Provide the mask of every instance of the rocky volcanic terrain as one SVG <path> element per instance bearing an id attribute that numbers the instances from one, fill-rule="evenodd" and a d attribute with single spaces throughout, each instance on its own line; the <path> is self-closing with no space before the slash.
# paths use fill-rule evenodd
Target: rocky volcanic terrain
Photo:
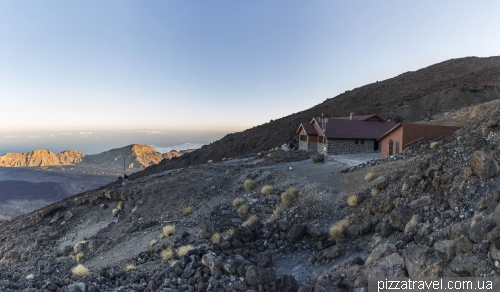
<path id="1" fill-rule="evenodd" d="M 500 101 L 496 100 L 473 106 L 482 99 L 495 99 L 496 87 L 487 82 L 499 82 L 498 58 L 466 58 L 444 62 L 416 72 L 406 73 L 377 85 L 393 84 L 392 89 L 409 88 L 411 92 L 392 92 L 386 96 L 404 96 L 401 107 L 410 104 L 415 110 L 411 119 L 423 118 L 426 122 L 464 126 L 452 135 L 416 145 L 399 154 L 383 159 L 372 160 L 357 166 L 349 166 L 335 161 L 335 156 L 323 160 L 301 151 L 284 152 L 276 148 L 281 142 L 268 147 L 276 137 L 260 137 L 268 150 L 236 156 L 226 155 L 235 149 L 243 153 L 253 148 L 242 139 L 228 150 L 220 149 L 222 158 L 210 157 L 211 148 L 228 142 L 218 142 L 179 158 L 174 158 L 131 176 L 129 184 L 114 183 L 66 199 L 31 213 L 0 224 L 0 291 L 367 291 L 367 279 L 373 277 L 413 277 L 452 276 L 500 277 L 500 185 L 498 160 L 500 156 Z M 460 87 L 449 98 L 457 96 L 456 105 L 439 107 L 448 97 L 436 93 L 455 83 Z M 435 109 L 422 115 L 416 105 L 425 95 Z M 375 95 L 377 83 L 355 90 L 361 95 L 367 87 Z M 479 81 L 484 81 L 487 87 L 472 91 Z M 197 163 L 183 167 L 178 166 L 191 160 Z M 407 77 L 413 82 L 401 87 L 395 85 L 405 84 Z M 472 93 L 482 95 L 475 101 Z M 344 97 L 338 104 L 349 103 Z M 421 84 L 415 81 L 417 77 L 425 81 Z M 250 135 L 251 130 L 236 135 Z M 459 97 L 465 92 L 471 98 Z"/>

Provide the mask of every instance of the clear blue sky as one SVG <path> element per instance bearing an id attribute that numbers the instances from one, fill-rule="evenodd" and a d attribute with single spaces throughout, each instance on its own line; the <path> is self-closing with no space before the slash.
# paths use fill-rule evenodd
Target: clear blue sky
<path id="1" fill-rule="evenodd" d="M 0 131 L 72 129 L 78 130 L 127 129 L 241 130 L 306 109 L 347 90 L 446 60 L 459 57 L 500 55 L 500 1 L 222 1 L 0 1 Z"/>

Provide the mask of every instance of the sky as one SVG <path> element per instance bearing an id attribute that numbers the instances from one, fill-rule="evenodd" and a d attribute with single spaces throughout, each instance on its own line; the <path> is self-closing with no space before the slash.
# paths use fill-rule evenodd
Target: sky
<path id="1" fill-rule="evenodd" d="M 500 1 L 292 1 L 126 1 L 33 1 L 0 1 L 0 133 L 55 131 L 140 131 L 145 130 L 224 133 L 239 131 L 304 110 L 348 90 L 450 59 L 469 56 L 487 57 L 497 55 L 500 47 Z"/>

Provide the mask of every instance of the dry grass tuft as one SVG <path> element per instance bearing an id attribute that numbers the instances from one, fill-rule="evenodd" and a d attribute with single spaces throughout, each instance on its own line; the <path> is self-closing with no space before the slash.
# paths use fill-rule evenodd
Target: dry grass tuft
<path id="1" fill-rule="evenodd" d="M 213 234 L 211 238 L 211 241 L 215 244 L 220 244 L 221 240 L 221 234 L 217 232 Z"/>
<path id="2" fill-rule="evenodd" d="M 249 205 L 245 204 L 246 205 L 242 205 L 238 208 L 237 213 L 241 215 L 245 215 L 248 214 L 250 207 Z"/>
<path id="3" fill-rule="evenodd" d="M 184 208 L 182 212 L 183 215 L 186 216 L 187 216 L 193 213 L 193 208 L 191 206 L 187 206 L 189 207 Z"/>
<path id="4" fill-rule="evenodd" d="M 77 263 L 81 263 L 83 259 L 84 254 L 82 253 L 84 252 L 80 252 L 76 255 L 76 259 Z"/>
<path id="5" fill-rule="evenodd" d="M 135 265 L 133 264 L 127 264 L 125 268 L 125 271 L 132 271 L 137 269 Z"/>
<path id="6" fill-rule="evenodd" d="M 244 187 L 247 192 L 253 191 L 252 190 L 255 188 L 255 184 L 253 180 L 249 179 L 247 179 L 244 183 Z"/>
<path id="7" fill-rule="evenodd" d="M 85 277 L 90 276 L 90 273 L 88 269 L 84 266 L 81 264 L 79 264 L 71 270 L 72 274 L 81 277 Z"/>
<path id="8" fill-rule="evenodd" d="M 152 247 L 152 246 L 156 245 L 156 244 L 158 241 L 154 239 L 150 241 L 149 245 Z"/>
<path id="9" fill-rule="evenodd" d="M 372 197 L 376 197 L 379 193 L 379 189 L 378 188 L 375 188 L 371 189 L 371 195 Z"/>
<path id="10" fill-rule="evenodd" d="M 26 280 L 29 280 L 27 281 L 32 280 L 36 277 L 35 276 L 34 274 L 30 274 L 26 276 Z"/>
<path id="11" fill-rule="evenodd" d="M 226 231 L 226 232 L 232 235 L 234 234 L 234 230 L 235 229 L 231 228 Z"/>
<path id="12" fill-rule="evenodd" d="M 268 185 L 264 186 L 261 190 L 262 194 L 267 195 L 269 195 L 273 193 L 274 189 L 272 185 Z"/>
<path id="13" fill-rule="evenodd" d="M 252 215 L 251 217 L 250 215 L 250 218 L 243 222 L 242 225 L 244 227 L 246 227 L 259 220 L 259 219 L 256 215 Z"/>
<path id="14" fill-rule="evenodd" d="M 349 225 L 349 221 L 346 219 L 344 219 L 331 226 L 330 231 L 330 235 L 335 238 L 339 239 L 340 238 L 344 238 L 343 230 Z"/>
<path id="15" fill-rule="evenodd" d="M 165 237 L 165 236 L 162 232 L 159 236 L 159 239 L 164 239 Z"/>
<path id="16" fill-rule="evenodd" d="M 347 201 L 348 205 L 352 207 L 357 206 L 358 202 L 358 198 L 357 195 L 353 195 L 351 196 L 347 199 Z"/>
<path id="17" fill-rule="evenodd" d="M 287 203 L 282 202 L 282 203 L 279 204 L 277 208 L 273 211 L 273 215 L 275 218 L 279 217 L 282 213 L 287 207 Z"/>
<path id="18" fill-rule="evenodd" d="M 191 245 L 180 246 L 176 251 L 176 254 L 180 257 L 188 253 L 189 251 L 193 249 L 193 246 Z"/>
<path id="19" fill-rule="evenodd" d="M 164 235 L 166 236 L 164 237 L 168 237 L 174 234 L 176 229 L 174 225 L 168 225 L 164 226 L 162 230 Z"/>
<path id="20" fill-rule="evenodd" d="M 167 261 L 173 258 L 173 252 L 171 248 L 170 248 L 163 250 L 160 254 L 161 258 L 165 261 Z"/>
<path id="21" fill-rule="evenodd" d="M 430 144 L 430 148 L 432 149 L 436 147 L 438 143 L 439 142 L 433 142 L 431 143 Z"/>
<path id="22" fill-rule="evenodd" d="M 295 200 L 298 194 L 298 192 L 296 188 L 291 187 L 285 192 L 281 194 L 282 201 L 285 203 L 290 203 Z"/>
<path id="23" fill-rule="evenodd" d="M 370 172 L 366 174 L 364 178 L 364 179 L 366 182 L 370 182 L 372 179 L 373 181 L 374 175 L 372 172 Z"/>
<path id="24" fill-rule="evenodd" d="M 119 201 L 118 206 L 117 204 L 117 209 L 121 211 L 122 210 L 124 209 L 125 202 L 123 201 Z"/>
<path id="25" fill-rule="evenodd" d="M 244 201 L 244 199 L 240 198 L 236 198 L 232 201 L 234 202 L 232 203 L 234 207 L 241 207 L 239 206 L 243 205 Z"/>
<path id="26" fill-rule="evenodd" d="M 113 209 L 112 211 L 112 215 L 115 216 L 116 216 L 119 210 L 117 209 Z"/>

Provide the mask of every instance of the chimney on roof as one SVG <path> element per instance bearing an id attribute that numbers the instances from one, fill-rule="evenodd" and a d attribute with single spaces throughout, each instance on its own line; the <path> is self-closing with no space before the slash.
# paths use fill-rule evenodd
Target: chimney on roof
<path id="1" fill-rule="evenodd" d="M 354 120 L 354 117 L 355 115 L 352 111 L 350 115 L 350 120 Z"/>

